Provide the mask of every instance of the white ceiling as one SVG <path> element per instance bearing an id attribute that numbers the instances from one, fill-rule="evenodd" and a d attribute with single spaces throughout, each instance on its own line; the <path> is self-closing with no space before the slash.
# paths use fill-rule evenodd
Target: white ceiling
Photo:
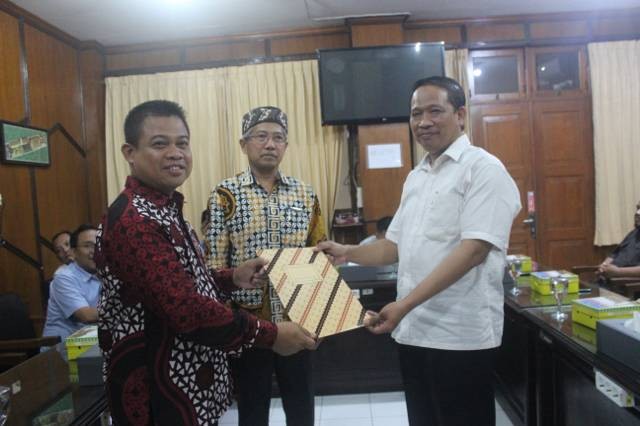
<path id="1" fill-rule="evenodd" d="M 107 46 L 250 33 L 268 32 L 276 30 L 342 24 L 345 17 L 403 13 L 410 13 L 410 20 L 472 18 L 524 14 L 632 8 L 640 7 L 640 0 L 11 0 L 12 2 L 80 40 L 95 40 Z"/>

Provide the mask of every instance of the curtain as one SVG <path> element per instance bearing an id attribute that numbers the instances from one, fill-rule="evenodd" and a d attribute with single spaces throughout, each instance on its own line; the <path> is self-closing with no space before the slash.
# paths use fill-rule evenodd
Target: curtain
<path id="1" fill-rule="evenodd" d="M 124 139 L 122 128 L 127 112 L 138 103 L 153 99 L 167 99 L 177 102 L 185 109 L 190 128 L 194 167 L 191 176 L 179 190 L 185 195 L 185 217 L 199 231 L 201 213 L 205 208 L 210 192 L 222 179 L 237 174 L 249 166 L 239 144 L 242 115 L 253 107 L 264 105 L 278 106 L 286 112 L 289 118 L 289 147 L 280 168 L 285 173 L 311 184 L 318 195 L 327 228 L 333 213 L 338 185 L 338 173 L 342 150 L 340 144 L 346 143 L 343 127 L 321 126 L 317 61 L 309 60 L 158 74 L 107 78 L 106 129 L 107 184 L 109 200 L 113 200 L 121 190 L 129 170 L 119 151 Z"/>
<path id="2" fill-rule="evenodd" d="M 468 49 L 453 49 L 445 51 L 445 75 L 458 81 L 464 90 L 466 96 L 469 92 L 469 88 L 467 71 Z M 426 153 L 422 146 L 415 142 L 413 143 L 414 167 L 423 158 Z M 465 119 L 465 131 L 469 137 L 472 142 L 472 133 L 468 100 L 468 95 L 467 97 L 467 115 Z"/>
<path id="3" fill-rule="evenodd" d="M 594 245 L 618 244 L 634 226 L 633 219 L 636 204 L 640 197 L 640 168 L 638 164 L 640 157 L 640 40 L 630 41 L 610 42 L 589 44 L 588 49 L 592 90 L 592 97 L 594 142 L 595 188 L 595 213 L 596 219 Z"/>

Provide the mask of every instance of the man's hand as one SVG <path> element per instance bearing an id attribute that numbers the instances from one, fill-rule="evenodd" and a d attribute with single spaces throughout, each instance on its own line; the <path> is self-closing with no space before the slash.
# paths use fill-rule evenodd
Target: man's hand
<path id="1" fill-rule="evenodd" d="M 337 265 L 341 264 L 346 263 L 347 259 L 346 257 L 348 246 L 337 243 L 333 241 L 323 241 L 318 243 L 314 250 L 315 251 L 321 251 L 325 253 L 328 257 L 333 265 Z"/>
<path id="2" fill-rule="evenodd" d="M 620 272 L 620 268 L 611 263 L 602 263 L 598 268 L 598 272 L 597 270 L 598 275 L 608 278 L 612 278 L 618 276 Z"/>
<path id="3" fill-rule="evenodd" d="M 265 259 L 259 258 L 254 258 L 239 265 L 233 272 L 233 281 L 236 286 L 245 289 L 260 288 L 265 287 L 268 283 L 268 278 L 265 267 L 268 263 Z"/>
<path id="4" fill-rule="evenodd" d="M 371 333 L 378 334 L 391 333 L 397 326 L 402 319 L 410 310 L 400 301 L 394 302 L 387 305 L 378 313 L 370 311 L 367 312 L 364 319 L 364 324 Z"/>
<path id="5" fill-rule="evenodd" d="M 304 349 L 311 350 L 315 350 L 317 347 L 317 337 L 312 333 L 306 330 L 296 323 L 290 322 L 280 322 L 276 324 L 278 330 L 276 340 L 272 348 L 273 351 L 282 356 L 286 356 L 294 354 Z"/>

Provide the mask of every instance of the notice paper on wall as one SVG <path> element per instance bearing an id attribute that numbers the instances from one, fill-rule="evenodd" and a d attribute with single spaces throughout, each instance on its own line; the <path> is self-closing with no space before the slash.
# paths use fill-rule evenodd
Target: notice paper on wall
<path id="1" fill-rule="evenodd" d="M 402 168 L 402 155 L 401 144 L 397 143 L 390 144 L 383 144 L 367 145 L 367 168 L 370 169 L 397 168 Z"/>

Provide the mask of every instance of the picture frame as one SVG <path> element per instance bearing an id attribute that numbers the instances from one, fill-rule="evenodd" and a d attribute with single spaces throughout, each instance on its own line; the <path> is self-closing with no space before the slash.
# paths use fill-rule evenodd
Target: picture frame
<path id="1" fill-rule="evenodd" d="M 50 165 L 51 159 L 49 143 L 47 130 L 31 126 L 27 126 L 12 122 L 0 120 L 0 148 L 1 158 L 3 163 L 46 167 Z"/>

